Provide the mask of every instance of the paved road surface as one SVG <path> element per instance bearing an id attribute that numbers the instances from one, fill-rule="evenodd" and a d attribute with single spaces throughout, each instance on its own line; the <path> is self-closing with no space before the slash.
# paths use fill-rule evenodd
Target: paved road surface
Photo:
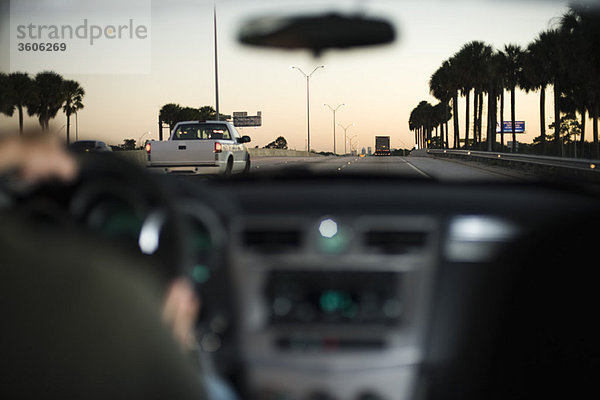
<path id="1" fill-rule="evenodd" d="M 332 173 L 377 173 L 396 174 L 408 177 L 421 177 L 430 178 L 442 181 L 471 181 L 510 180 L 515 178 L 496 171 L 492 171 L 475 166 L 457 162 L 426 157 L 307 157 L 303 158 L 297 157 L 254 157 L 251 170 L 254 174 L 265 171 L 271 171 L 295 167 L 303 167 L 315 172 Z"/>

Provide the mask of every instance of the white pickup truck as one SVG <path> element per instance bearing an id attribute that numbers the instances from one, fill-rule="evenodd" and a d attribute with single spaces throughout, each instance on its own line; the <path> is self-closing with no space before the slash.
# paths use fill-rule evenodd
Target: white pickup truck
<path id="1" fill-rule="evenodd" d="M 227 175 L 248 172 L 250 168 L 250 158 L 245 143 L 250 142 L 250 136 L 241 136 L 232 123 L 225 121 L 185 121 L 176 124 L 168 141 L 147 141 L 145 148 L 147 155 L 147 167 L 158 172 L 169 173 L 202 174 L 216 174 Z"/>

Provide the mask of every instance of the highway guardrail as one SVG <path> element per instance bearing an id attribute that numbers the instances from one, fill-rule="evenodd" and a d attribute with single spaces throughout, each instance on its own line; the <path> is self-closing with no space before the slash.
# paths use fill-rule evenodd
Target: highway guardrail
<path id="1" fill-rule="evenodd" d="M 600 160 L 582 159 L 556 157 L 513 153 L 491 152 L 467 150 L 435 149 L 429 149 L 426 154 L 442 157 L 448 157 L 457 158 L 465 160 L 479 161 L 512 167 L 523 167 L 545 172 L 550 170 L 554 172 L 570 172 L 594 176 L 597 180 L 600 176 Z"/>
<path id="2" fill-rule="evenodd" d="M 600 160 L 579 159 L 545 156 L 523 154 L 507 153 L 485 152 L 483 151 L 430 149 L 426 151 L 428 154 L 439 155 L 458 156 L 462 158 L 494 160 L 498 160 L 510 162 L 523 163 L 556 167 L 570 168 L 582 170 L 593 170 L 600 173 Z"/>

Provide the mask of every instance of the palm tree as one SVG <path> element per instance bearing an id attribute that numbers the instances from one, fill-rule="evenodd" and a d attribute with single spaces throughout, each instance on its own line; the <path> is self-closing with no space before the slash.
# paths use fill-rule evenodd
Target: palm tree
<path id="1" fill-rule="evenodd" d="M 159 119 L 161 123 L 165 123 L 169 125 L 170 130 L 173 130 L 175 125 L 177 122 L 193 120 L 204 120 L 215 119 L 216 113 L 212 106 L 203 106 L 199 108 L 183 107 L 178 104 L 172 103 L 167 103 L 159 110 Z"/>
<path id="2" fill-rule="evenodd" d="M 453 148 L 456 149 L 460 146 L 460 133 L 458 113 L 459 111 L 458 97 L 460 88 L 460 85 L 458 81 L 458 76 L 456 64 L 451 58 L 448 62 L 449 73 L 448 76 L 451 82 L 452 92 L 452 101 L 453 121 L 454 135 Z"/>
<path id="3" fill-rule="evenodd" d="M 497 113 L 497 104 L 498 96 L 503 97 L 505 70 L 505 60 L 504 53 L 497 51 L 490 56 L 487 62 L 487 68 L 486 72 L 487 80 L 487 85 L 484 91 L 488 94 L 487 143 L 487 150 L 492 151 L 495 145 L 496 139 Z"/>
<path id="4" fill-rule="evenodd" d="M 431 131 L 433 127 L 434 119 L 433 106 L 429 103 L 425 101 L 421 101 L 417 107 L 411 111 L 409 122 L 409 128 L 415 132 L 415 141 L 419 148 L 423 148 L 428 147 L 428 144 L 431 143 Z"/>
<path id="5" fill-rule="evenodd" d="M 555 29 L 551 29 L 541 33 L 538 39 L 543 42 L 548 52 L 548 68 L 551 73 L 550 80 L 553 86 L 554 98 L 554 148 L 555 153 L 560 155 L 562 147 L 560 142 L 561 100 L 563 88 L 568 86 L 566 82 L 566 65 L 569 60 L 565 59 L 567 51 L 565 47 L 565 33 Z"/>
<path id="6" fill-rule="evenodd" d="M 208 120 L 213 119 L 216 117 L 216 113 L 215 109 L 211 106 L 203 106 L 199 108 L 200 118 L 198 119 L 204 120 Z M 222 116 L 221 112 L 220 115 Z"/>
<path id="7" fill-rule="evenodd" d="M 28 102 L 32 94 L 33 86 L 33 82 L 27 73 L 14 72 L 8 76 L 9 90 L 9 96 L 11 103 L 18 110 L 19 126 L 19 133 L 23 134 L 23 109 Z"/>
<path id="8" fill-rule="evenodd" d="M 520 87 L 528 93 L 531 91 L 540 91 L 540 98 L 539 102 L 540 112 L 540 141 L 542 148 L 542 152 L 545 152 L 546 134 L 545 109 L 546 95 L 546 88 L 552 81 L 552 72 L 550 69 L 551 50 L 549 42 L 541 35 L 528 45 L 523 55 L 523 73 L 521 77 Z"/>
<path id="9" fill-rule="evenodd" d="M 41 127 L 43 131 L 49 131 L 49 120 L 55 117 L 62 106 L 64 101 L 63 86 L 64 81 L 61 75 L 54 72 L 46 71 L 37 74 L 34 79 L 34 86 L 30 97 L 27 101 L 28 116 L 37 115 Z"/>
<path id="10" fill-rule="evenodd" d="M 452 58 L 452 61 L 455 66 L 454 70 L 457 79 L 460 84 L 460 89 L 461 95 L 465 96 L 466 109 L 465 114 L 465 147 L 469 147 L 470 115 L 470 93 L 474 86 L 472 66 L 473 58 L 473 51 L 472 47 L 474 42 L 466 43 Z"/>
<path id="11" fill-rule="evenodd" d="M 161 123 L 165 123 L 169 125 L 170 130 L 172 130 L 177 121 L 177 114 L 181 111 L 182 107 L 178 104 L 172 103 L 168 103 L 161 108 L 159 112 L 159 119 Z"/>
<path id="12" fill-rule="evenodd" d="M 418 107 L 415 107 L 411 112 L 409 119 L 409 129 L 414 132 L 415 136 L 415 145 L 419 146 L 419 148 L 421 143 L 420 136 L 420 127 L 421 125 Z"/>
<path id="13" fill-rule="evenodd" d="M 505 46 L 504 51 L 506 58 L 506 83 L 507 87 L 510 91 L 511 99 L 511 113 L 512 139 L 513 145 L 510 152 L 515 152 L 516 146 L 515 117 L 515 100 L 516 88 L 522 78 L 521 79 L 522 69 L 522 64 L 523 52 L 520 46 L 510 44 Z"/>
<path id="14" fill-rule="evenodd" d="M 450 101 L 456 96 L 458 95 L 458 89 L 452 84 L 451 69 L 450 61 L 445 61 L 439 69 L 431 76 L 429 84 L 430 89 L 430 93 L 440 101 L 440 103 L 444 105 L 441 109 L 447 113 L 442 117 L 446 126 L 446 139 L 443 138 L 444 129 L 442 125 L 442 142 L 447 149 L 449 140 L 448 139 L 448 133 L 447 122 L 449 119 L 451 107 L 449 105 Z"/>
<path id="15" fill-rule="evenodd" d="M 447 148 L 447 128 L 446 131 L 446 138 L 444 135 L 444 127 L 451 118 L 451 108 L 447 102 L 441 102 L 434 106 L 433 106 L 431 111 L 432 115 L 432 126 L 435 126 L 436 131 L 439 131 L 439 135 L 435 135 L 438 139 L 435 142 L 438 147 L 443 148 Z"/>
<path id="16" fill-rule="evenodd" d="M 14 112 L 14 104 L 12 104 L 9 94 L 10 92 L 10 85 L 8 75 L 0 72 L 0 113 L 8 116 L 12 116 Z"/>
<path id="17" fill-rule="evenodd" d="M 497 50 L 494 56 L 494 61 L 497 74 L 498 82 L 498 95 L 500 103 L 499 109 L 500 141 L 500 151 L 504 151 L 504 113 L 506 80 L 506 76 L 507 62 L 505 53 L 501 50 Z"/>
<path id="18" fill-rule="evenodd" d="M 469 147 L 469 138 L 470 122 L 469 118 L 470 98 L 470 92 L 474 89 L 474 108 L 473 112 L 474 136 L 474 140 L 480 139 L 480 127 L 482 100 L 482 92 L 486 84 L 486 63 L 492 53 L 492 48 L 481 41 L 473 41 L 464 45 L 460 50 L 453 58 L 456 67 L 455 72 L 460 85 L 461 93 L 466 97 L 466 111 L 465 126 L 466 130 L 465 139 L 465 145 Z"/>
<path id="19" fill-rule="evenodd" d="M 600 12 L 589 5 L 571 6 L 569 11 L 561 19 L 560 31 L 562 38 L 562 58 L 570 61 L 561 63 L 564 82 L 563 94 L 567 96 L 581 116 L 582 126 L 581 142 L 584 143 L 585 115 L 587 110 L 593 120 L 593 157 L 597 159 L 600 155 L 600 146 L 598 138 L 598 119 L 600 112 L 600 57 L 597 50 L 600 45 Z"/>
<path id="20" fill-rule="evenodd" d="M 453 117 L 453 127 L 454 133 L 453 148 L 458 148 L 460 144 L 460 132 L 458 114 L 459 104 L 458 100 L 459 94 L 463 88 L 461 71 L 459 66 L 460 62 L 455 56 L 441 63 L 442 65 L 432 76 L 430 80 L 430 93 L 441 101 L 449 104 L 450 100 L 452 105 L 449 109 Z M 446 134 L 448 137 L 448 129 L 446 125 Z"/>
<path id="21" fill-rule="evenodd" d="M 474 42 L 474 79 L 476 91 L 478 93 L 477 104 L 475 115 L 476 115 L 475 133 L 476 141 L 481 143 L 482 139 L 482 135 L 483 97 L 488 88 L 490 76 L 490 72 L 489 68 L 493 53 L 493 48 L 490 46 L 482 42 Z"/>
<path id="22" fill-rule="evenodd" d="M 434 109 L 432 105 L 428 102 L 422 101 L 419 106 L 420 106 L 423 125 L 424 127 L 424 146 L 428 148 L 431 142 L 432 138 L 432 133 L 434 125 L 435 116 L 434 115 Z"/>
<path id="23" fill-rule="evenodd" d="M 63 86 L 64 102 L 63 111 L 66 115 L 67 119 L 66 128 L 66 139 L 68 145 L 70 142 L 70 116 L 78 111 L 84 107 L 82 101 L 85 94 L 84 90 L 77 81 L 68 80 L 63 82 Z"/>
<path id="24" fill-rule="evenodd" d="M 474 91 L 473 124 L 473 132 L 474 140 L 480 139 L 481 128 L 480 127 L 481 113 L 480 109 L 483 104 L 481 93 L 486 85 L 487 78 L 485 74 L 487 68 L 486 63 L 492 53 L 492 48 L 481 41 L 474 41 L 466 44 L 451 58 L 456 67 L 454 71 L 460 84 L 461 93 L 465 96 L 466 103 L 465 126 L 465 146 L 469 147 L 469 141 L 470 119 L 469 121 L 470 95 L 472 89 Z"/>
<path id="25" fill-rule="evenodd" d="M 419 113 L 421 111 L 416 106 L 411 112 L 409 119 L 409 129 L 414 132 L 415 136 L 415 144 L 420 147 L 421 145 L 421 131 L 420 133 L 421 125 L 420 117 Z"/>
<path id="26" fill-rule="evenodd" d="M 598 120 L 600 117 L 600 55 L 598 51 L 600 47 L 600 13 L 597 9 L 593 9 L 590 4 L 586 8 L 574 10 L 580 15 L 579 31 L 582 45 L 582 54 L 585 54 L 588 60 L 586 64 L 587 90 L 588 111 L 593 120 L 594 158 L 600 158 L 600 150 L 598 126 Z"/>

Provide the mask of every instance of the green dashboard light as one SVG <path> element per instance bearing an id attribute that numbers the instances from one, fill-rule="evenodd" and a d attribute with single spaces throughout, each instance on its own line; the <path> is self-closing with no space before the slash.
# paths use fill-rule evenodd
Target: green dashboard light
<path id="1" fill-rule="evenodd" d="M 345 235 L 339 234 L 331 238 L 321 238 L 319 243 L 322 250 L 328 253 L 339 253 L 345 250 L 347 245 L 347 241 Z"/>
<path id="2" fill-rule="evenodd" d="M 129 236 L 136 237 L 139 233 L 143 222 L 133 213 L 125 211 L 118 211 L 111 215 L 105 220 L 100 228 L 102 232 L 110 236 L 128 235 Z"/>
<path id="3" fill-rule="evenodd" d="M 335 290 L 327 290 L 322 293 L 320 297 L 319 302 L 321 309 L 326 312 L 332 312 L 350 310 L 354 304 L 349 294 L 346 292 Z"/>
<path id="4" fill-rule="evenodd" d="M 212 245 L 210 236 L 207 231 L 199 232 L 191 238 L 191 245 L 194 251 L 199 252 L 205 251 L 210 249 Z"/>
<path id="5" fill-rule="evenodd" d="M 210 271 L 208 267 L 203 265 L 197 265 L 193 267 L 192 272 L 192 278 L 195 282 L 200 284 L 204 283 L 208 281 L 210 277 Z"/>

